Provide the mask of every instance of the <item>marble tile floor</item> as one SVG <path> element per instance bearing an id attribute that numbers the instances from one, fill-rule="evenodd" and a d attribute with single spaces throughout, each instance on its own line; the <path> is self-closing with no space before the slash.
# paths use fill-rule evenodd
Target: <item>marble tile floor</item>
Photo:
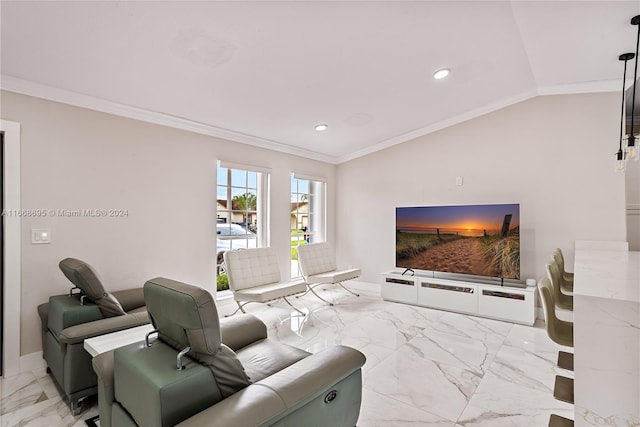
<path id="1" fill-rule="evenodd" d="M 92 398 L 86 402 L 86 409 L 74 417 L 71 413 L 68 403 L 64 400 L 50 376 L 46 372 L 45 367 L 39 370 L 22 373 L 18 375 L 0 380 L 0 426 L 5 427 L 14 426 L 53 427 L 61 426 L 86 427 L 84 420 L 98 414 L 97 399 Z"/>
<path id="2" fill-rule="evenodd" d="M 542 323 L 531 327 L 465 315 L 384 301 L 375 292 L 367 292 L 365 283 L 357 283 L 361 297 L 355 297 L 336 287 L 329 287 L 321 292 L 322 297 L 336 302 L 334 306 L 325 305 L 310 294 L 298 299 L 292 298 L 292 303 L 310 314 L 303 317 L 283 303 L 247 305 L 246 310 L 262 319 L 268 325 L 270 337 L 313 352 L 338 344 L 351 346 L 363 352 L 368 358 L 363 370 L 363 397 L 358 427 L 391 426 L 468 427 L 546 426 L 551 413 L 573 419 L 573 406 L 553 398 L 553 387 L 556 374 L 572 377 L 573 373 L 556 367 L 557 352 L 561 349 L 570 350 L 554 344 L 547 336 Z M 84 420 L 98 414 L 95 400 L 85 403 L 86 410 L 73 417 L 47 373 L 43 369 L 0 380 L 0 426 L 85 426 Z M 221 315 L 233 312 L 236 304 L 229 300 L 217 302 Z"/>

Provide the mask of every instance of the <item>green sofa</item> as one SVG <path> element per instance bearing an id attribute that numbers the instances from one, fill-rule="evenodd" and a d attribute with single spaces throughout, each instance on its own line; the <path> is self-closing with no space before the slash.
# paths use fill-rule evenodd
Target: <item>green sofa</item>
<path id="1" fill-rule="evenodd" d="M 68 294 L 51 296 L 48 302 L 40 305 L 37 310 L 41 320 L 43 357 L 54 380 L 69 401 L 73 415 L 78 413 L 82 399 L 98 393 L 97 378 L 91 364 L 91 357 L 84 348 L 84 340 L 93 337 L 134 327 L 149 323 L 142 288 L 107 293 L 93 269 L 85 262 L 72 258 L 66 258 L 58 264 L 65 276 L 75 285 Z"/>
<path id="2" fill-rule="evenodd" d="M 362 390 L 361 368 L 366 360 L 361 352 L 345 346 L 336 346 L 314 354 L 268 339 L 266 324 L 248 313 L 220 320 L 213 299 L 206 290 L 168 279 L 156 278 L 145 283 L 144 290 L 146 305 L 152 322 L 158 333 L 157 339 L 148 346 L 142 341 L 96 356 L 92 364 L 98 376 L 100 427 L 167 426 L 323 426 L 355 426 L 359 415 Z"/>

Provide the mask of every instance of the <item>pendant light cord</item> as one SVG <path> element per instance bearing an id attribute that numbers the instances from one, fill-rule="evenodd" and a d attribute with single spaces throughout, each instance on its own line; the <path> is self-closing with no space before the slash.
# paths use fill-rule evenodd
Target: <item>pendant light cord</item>
<path id="1" fill-rule="evenodd" d="M 619 150 L 622 150 L 623 131 L 624 125 L 624 121 L 625 99 L 625 95 L 626 77 L 627 63 L 628 59 L 624 59 L 624 67 L 623 78 L 622 91 L 621 114 L 620 134 L 619 145 Z M 633 130 L 633 124 L 632 127 Z M 635 85 L 634 88 L 635 90 Z"/>
<path id="2" fill-rule="evenodd" d="M 634 129 L 635 107 L 635 101 L 637 81 L 638 61 L 638 51 L 640 44 L 640 23 L 635 23 L 638 27 L 635 58 L 636 56 L 634 71 L 633 87 L 632 98 L 632 102 L 631 125 L 631 136 L 634 137 Z M 625 74 L 626 72 L 626 61 L 625 63 Z M 635 17 L 632 21 L 632 25 L 633 24 Z"/>

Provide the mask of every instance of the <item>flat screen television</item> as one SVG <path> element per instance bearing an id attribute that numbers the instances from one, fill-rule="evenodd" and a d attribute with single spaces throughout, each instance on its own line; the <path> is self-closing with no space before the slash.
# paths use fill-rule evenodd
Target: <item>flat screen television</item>
<path id="1" fill-rule="evenodd" d="M 513 279 L 520 279 L 519 204 L 493 204 L 489 205 L 402 207 L 396 208 L 396 267 L 442 272 Z"/>

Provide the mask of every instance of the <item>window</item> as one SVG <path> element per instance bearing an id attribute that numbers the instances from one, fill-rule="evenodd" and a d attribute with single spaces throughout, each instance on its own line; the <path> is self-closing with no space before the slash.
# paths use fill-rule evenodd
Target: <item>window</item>
<path id="1" fill-rule="evenodd" d="M 261 247 L 266 245 L 268 225 L 265 206 L 268 192 L 268 169 L 219 162 L 217 169 L 217 216 L 216 221 L 217 243 L 217 287 L 218 291 L 228 289 L 228 283 L 223 264 L 223 253 L 229 250 Z"/>
<path id="2" fill-rule="evenodd" d="M 291 278 L 298 277 L 301 275 L 299 269 L 297 259 L 297 246 L 303 244 L 325 241 L 325 191 L 326 184 L 321 178 L 305 177 L 300 175 L 292 174 L 291 181 L 291 209 L 290 214 L 291 220 Z"/>

